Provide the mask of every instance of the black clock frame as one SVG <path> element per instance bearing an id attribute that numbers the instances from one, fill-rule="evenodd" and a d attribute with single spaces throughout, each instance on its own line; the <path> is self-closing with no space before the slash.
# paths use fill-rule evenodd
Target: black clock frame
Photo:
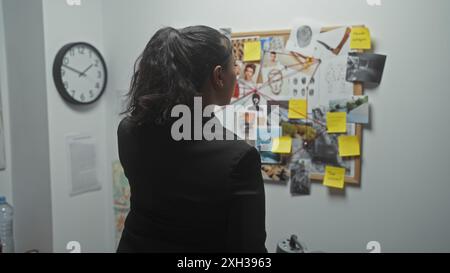
<path id="1" fill-rule="evenodd" d="M 92 104 L 98 101 L 102 96 L 106 89 L 107 85 L 108 73 L 106 64 L 102 55 L 97 48 L 90 44 L 85 42 L 75 42 L 67 44 L 60 49 L 57 54 L 54 61 L 53 68 L 53 77 L 56 88 L 58 92 L 62 97 L 64 99 L 69 102 L 73 104 L 82 105 L 87 105 Z M 62 79 L 61 70 L 63 63 L 64 57 L 71 48 L 76 47 L 82 45 L 92 50 L 99 58 L 104 69 L 104 80 L 102 89 L 96 99 L 92 101 L 88 102 L 81 102 L 73 98 L 67 91 L 65 87 Z"/>

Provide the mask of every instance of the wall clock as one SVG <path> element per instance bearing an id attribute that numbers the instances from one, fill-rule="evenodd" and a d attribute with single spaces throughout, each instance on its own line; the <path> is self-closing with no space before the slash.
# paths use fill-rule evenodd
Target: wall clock
<path id="1" fill-rule="evenodd" d="M 100 52 L 93 46 L 87 43 L 81 42 L 77 42 L 68 44 L 61 48 L 56 55 L 53 66 L 53 76 L 56 87 L 59 93 L 64 99 L 70 103 L 81 105 L 90 104 L 94 103 L 101 97 L 105 90 L 107 81 L 107 70 L 105 62 Z"/>

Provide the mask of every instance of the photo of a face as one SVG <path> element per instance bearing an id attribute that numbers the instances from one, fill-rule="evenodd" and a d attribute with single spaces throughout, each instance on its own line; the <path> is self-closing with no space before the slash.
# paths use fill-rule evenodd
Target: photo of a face
<path id="1" fill-rule="evenodd" d="M 259 75 L 260 65 L 261 64 L 249 63 L 243 63 L 241 67 L 240 74 L 238 81 L 240 93 L 239 97 L 243 97 L 255 91 L 257 86 L 257 80 Z"/>
<path id="2" fill-rule="evenodd" d="M 253 104 L 256 106 L 258 106 L 260 102 L 260 96 L 258 94 L 254 94 L 254 96 L 252 98 Z"/>
<path id="3" fill-rule="evenodd" d="M 264 56 L 264 60 L 263 67 L 266 68 L 271 67 L 276 67 L 280 65 L 279 55 L 282 54 L 275 51 L 269 51 L 271 52 L 267 52 Z"/>
<path id="4" fill-rule="evenodd" d="M 270 63 L 275 64 L 277 61 L 277 53 L 275 52 L 271 52 L 270 55 Z"/>
<path id="5" fill-rule="evenodd" d="M 275 62 L 277 58 L 277 53 L 275 52 L 271 52 L 270 55 L 270 60 L 273 62 Z"/>
<path id="6" fill-rule="evenodd" d="M 248 82 L 253 82 L 254 80 L 254 76 L 256 73 L 256 65 L 254 64 L 248 64 L 245 66 L 244 73 L 244 80 Z"/>
<path id="7" fill-rule="evenodd" d="M 279 65 L 280 63 L 280 58 L 284 53 L 285 55 L 284 49 L 285 51 L 285 42 L 283 38 L 281 37 L 268 37 L 267 36 L 265 44 L 264 42 L 265 47 L 261 49 L 263 50 L 262 64 L 264 68 L 269 67 L 274 67 Z M 263 42 L 264 38 L 261 38 L 262 44 Z"/>

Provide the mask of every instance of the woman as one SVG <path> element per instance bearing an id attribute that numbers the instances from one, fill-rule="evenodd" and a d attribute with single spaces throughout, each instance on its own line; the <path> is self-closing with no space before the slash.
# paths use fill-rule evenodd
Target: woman
<path id="1" fill-rule="evenodd" d="M 229 103 L 234 89 L 236 78 L 233 68 L 234 61 L 230 41 L 216 30 L 205 26 L 196 26 L 182 29 L 164 28 L 158 31 L 149 42 L 137 63 L 131 85 L 127 115 L 120 123 L 118 133 L 119 157 L 131 187 L 131 207 L 117 252 L 265 252 L 265 200 L 259 155 L 255 148 L 240 140 L 226 141 L 174 141 L 171 134 L 171 125 L 176 121 L 171 116 L 172 107 L 181 104 L 193 108 L 194 97 L 201 96 L 204 105 L 225 105 Z"/>

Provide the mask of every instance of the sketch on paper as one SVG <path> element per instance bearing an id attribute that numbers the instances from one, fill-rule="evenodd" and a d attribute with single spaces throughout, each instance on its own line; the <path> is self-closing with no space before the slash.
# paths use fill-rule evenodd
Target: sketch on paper
<path id="1" fill-rule="evenodd" d="M 345 80 L 347 67 L 347 56 L 337 56 L 326 60 L 322 60 L 319 76 L 320 81 L 319 85 L 320 93 L 320 97 L 319 104 L 321 105 L 328 106 L 330 100 L 343 99 L 350 98 L 353 94 L 353 84 L 348 82 Z"/>

